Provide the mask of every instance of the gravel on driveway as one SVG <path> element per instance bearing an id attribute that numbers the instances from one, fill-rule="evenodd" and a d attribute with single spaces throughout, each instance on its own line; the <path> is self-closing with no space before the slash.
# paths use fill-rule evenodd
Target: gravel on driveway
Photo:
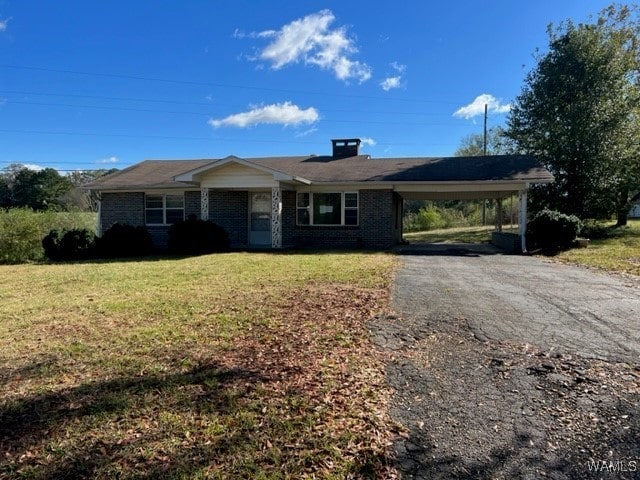
<path id="1" fill-rule="evenodd" d="M 401 265 L 396 274 L 392 302 L 396 314 L 376 319 L 372 325 L 373 340 L 388 355 L 387 378 L 395 393 L 391 402 L 391 416 L 406 429 L 394 446 L 397 464 L 404 478 L 559 478 L 640 478 L 640 287 L 636 279 L 615 276 L 530 256 L 505 255 L 489 246 L 444 245 L 401 251 Z"/>

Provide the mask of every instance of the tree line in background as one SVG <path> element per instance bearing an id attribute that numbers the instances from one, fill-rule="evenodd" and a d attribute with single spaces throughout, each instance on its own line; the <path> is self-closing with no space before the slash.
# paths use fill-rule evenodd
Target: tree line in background
<path id="1" fill-rule="evenodd" d="M 47 210 L 66 211 L 72 210 L 89 211 L 96 211 L 96 199 L 88 192 L 80 187 L 104 175 L 116 171 L 116 169 L 105 169 L 86 171 L 74 171 L 62 176 L 57 170 L 50 168 L 39 170 L 33 170 L 19 164 L 12 164 L 0 173 L 0 208 L 9 208 L 24 207 L 39 211 Z"/>

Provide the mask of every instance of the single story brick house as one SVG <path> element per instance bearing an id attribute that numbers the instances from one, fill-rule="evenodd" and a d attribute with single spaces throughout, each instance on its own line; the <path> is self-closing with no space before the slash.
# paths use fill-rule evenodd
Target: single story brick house
<path id="1" fill-rule="evenodd" d="M 169 225 L 191 215 L 214 222 L 226 229 L 233 247 L 241 248 L 326 247 L 388 249 L 402 241 L 403 199 L 503 199 L 515 194 L 520 195 L 522 246 L 524 242 L 527 190 L 532 183 L 550 183 L 554 177 L 531 156 L 517 155 L 433 158 L 373 158 L 359 153 L 360 139 L 332 139 L 333 150 L 330 156 L 315 155 L 249 158 L 230 156 L 220 159 L 176 160 L 147 160 L 92 182 L 86 188 L 99 194 L 99 233 L 117 222 L 148 227 L 156 247 L 166 247 Z"/>

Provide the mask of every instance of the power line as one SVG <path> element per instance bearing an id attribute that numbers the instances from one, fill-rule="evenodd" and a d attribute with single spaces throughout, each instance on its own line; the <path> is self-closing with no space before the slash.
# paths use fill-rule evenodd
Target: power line
<path id="1" fill-rule="evenodd" d="M 82 132 L 56 131 L 34 130 L 22 130 L 0 129 L 1 133 L 56 135 L 109 137 L 138 138 L 163 139 L 172 140 L 190 140 L 213 141 L 252 143 L 265 143 L 282 144 L 282 140 L 278 140 L 261 138 L 245 138 L 221 137 L 217 136 L 205 137 L 170 136 L 164 135 L 139 135 L 110 133 Z M 443 146 L 448 144 L 443 143 L 407 142 L 390 142 L 377 140 L 377 145 L 420 146 Z M 325 146 L 326 141 L 309 141 L 287 140 L 287 144 L 293 144 Z"/>
<path id="2" fill-rule="evenodd" d="M 16 91 L 0 91 L 0 94 L 16 94 L 25 95 L 48 96 L 67 98 L 78 98 L 93 99 L 115 101 L 127 101 L 157 103 L 165 103 L 187 105 L 196 105 L 211 108 L 223 106 L 230 107 L 246 108 L 247 105 L 222 103 L 186 102 L 167 100 L 147 99 L 120 97 L 115 97 L 92 95 L 65 94 L 45 93 Z M 7 103 L 14 104 L 27 104 L 49 106 L 61 106 L 91 108 L 103 108 L 129 110 L 145 112 L 170 113 L 202 115 L 210 115 L 199 112 L 172 111 L 143 109 L 136 109 L 128 107 L 98 106 L 100 105 L 84 105 L 53 103 L 48 103 L 19 100 L 6 100 Z M 438 116 L 440 115 L 421 112 L 384 111 L 376 110 L 342 109 L 326 109 L 322 108 L 323 112 L 372 114 L 389 115 Z"/>
<path id="3" fill-rule="evenodd" d="M 72 108 L 80 108 L 93 109 L 112 110 L 129 111 L 145 113 L 155 113 L 172 114 L 193 115 L 205 117 L 211 117 L 211 114 L 199 112 L 177 111 L 172 111 L 149 109 L 145 109 L 126 107 L 121 107 L 98 105 L 84 105 L 70 104 L 23 101 L 15 101 L 11 100 L 6 102 L 10 104 L 18 104 L 42 106 Z M 322 123 L 351 123 L 381 125 L 401 125 L 424 126 L 441 126 L 449 124 L 436 122 L 437 123 L 409 122 L 374 121 L 372 120 L 338 119 L 330 119 L 324 118 Z"/>
<path id="4" fill-rule="evenodd" d="M 119 78 L 131 80 L 159 82 L 174 84 L 193 85 L 234 89 L 241 89 L 296 94 L 328 96 L 334 97 L 355 98 L 394 101 L 432 103 L 453 104 L 455 103 L 439 100 L 430 100 L 411 98 L 403 98 L 384 96 L 330 93 L 315 91 L 311 91 L 265 87 L 198 81 L 172 79 L 113 73 L 106 73 L 47 68 L 41 67 L 7 64 L 0 64 L 0 68 L 5 68 L 68 74 L 90 76 L 108 78 Z"/>

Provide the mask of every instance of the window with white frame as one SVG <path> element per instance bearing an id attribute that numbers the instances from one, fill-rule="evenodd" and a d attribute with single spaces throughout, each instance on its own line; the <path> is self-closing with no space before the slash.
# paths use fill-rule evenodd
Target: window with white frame
<path id="1" fill-rule="evenodd" d="M 184 220 L 184 194 L 145 194 L 145 217 L 147 225 L 169 225 Z"/>
<path id="2" fill-rule="evenodd" d="M 358 192 L 299 192 L 297 195 L 297 225 L 358 225 Z"/>

